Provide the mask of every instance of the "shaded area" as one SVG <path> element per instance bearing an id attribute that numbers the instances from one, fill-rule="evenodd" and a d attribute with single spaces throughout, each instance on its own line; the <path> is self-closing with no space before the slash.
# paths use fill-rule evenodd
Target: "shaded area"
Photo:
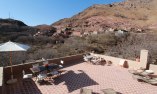
<path id="1" fill-rule="evenodd" d="M 38 88 L 35 83 L 32 79 L 26 80 L 28 81 L 23 81 L 22 79 L 18 79 L 18 82 L 14 84 L 10 85 L 6 85 L 6 89 L 8 89 L 4 91 L 6 91 L 6 94 L 42 94 L 40 90 Z"/>
<path id="2" fill-rule="evenodd" d="M 88 86 L 97 85 L 99 85 L 97 82 L 92 79 L 83 71 L 78 71 L 81 73 L 75 73 L 75 72 L 71 70 L 69 71 L 63 75 L 61 75 L 63 76 L 59 78 L 61 79 L 55 79 L 55 80 L 54 84 L 57 85 L 61 83 L 61 82 L 65 82 L 64 85 L 66 85 L 68 89 L 69 92 L 71 92 L 78 89 Z"/>
<path id="3" fill-rule="evenodd" d="M 53 85 L 53 82 L 55 81 L 51 80 L 42 80 L 40 83 L 38 82 L 39 85 Z"/>

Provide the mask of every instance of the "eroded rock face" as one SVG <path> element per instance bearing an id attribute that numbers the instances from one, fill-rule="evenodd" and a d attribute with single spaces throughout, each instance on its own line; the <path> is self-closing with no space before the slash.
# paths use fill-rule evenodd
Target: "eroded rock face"
<path id="1" fill-rule="evenodd" d="M 126 0 L 123 2 L 110 4 L 106 5 L 102 4 L 96 4 L 92 6 L 77 14 L 70 18 L 61 19 L 61 20 L 51 25 L 41 25 L 34 27 L 27 26 L 26 24 L 21 21 L 10 19 L 0 19 L 0 33 L 13 32 L 25 32 L 30 33 L 30 31 L 32 35 L 38 32 L 38 31 L 43 32 L 47 31 L 50 37 L 56 30 L 58 34 L 59 33 L 67 28 L 71 28 L 69 29 L 68 29 L 68 33 L 71 32 L 73 32 L 79 35 L 83 33 L 87 33 L 92 32 L 92 33 L 99 32 L 103 32 L 109 29 L 109 28 L 118 29 L 123 29 L 132 31 L 132 28 L 136 29 L 134 30 L 141 29 L 157 29 L 157 21 L 156 23 L 157 17 L 157 5 L 156 7 L 157 0 Z M 50 35 L 49 31 L 53 31 Z M 66 32 L 63 33 L 66 33 L 67 31 Z"/>
<path id="2" fill-rule="evenodd" d="M 123 2 L 110 4 L 106 5 L 102 4 L 97 4 L 92 6 L 77 14 L 70 18 L 63 19 L 51 25 L 57 27 L 58 30 L 62 30 L 61 29 L 66 27 L 69 26 L 72 28 L 73 32 L 90 32 L 99 31 L 99 29 L 100 29 L 104 31 L 108 28 L 114 28 L 129 29 L 133 28 L 138 29 L 147 28 L 151 25 L 156 24 L 157 16 L 157 8 L 155 4 L 157 3 L 157 0 L 126 0 Z"/>

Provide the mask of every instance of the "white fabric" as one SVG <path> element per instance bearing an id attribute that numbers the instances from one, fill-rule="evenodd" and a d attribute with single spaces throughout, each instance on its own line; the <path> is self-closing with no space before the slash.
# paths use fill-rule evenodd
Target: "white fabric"
<path id="1" fill-rule="evenodd" d="M 123 66 L 125 61 L 125 59 L 121 59 L 119 63 L 120 66 Z"/>
<path id="2" fill-rule="evenodd" d="M 84 58 L 84 61 L 88 61 L 88 59 L 86 58 Z"/>
<path id="3" fill-rule="evenodd" d="M 9 42 L 4 43 L 0 45 L 0 52 L 11 51 L 25 51 L 30 48 L 30 47 L 26 45 L 13 42 L 9 41 Z"/>
<path id="4" fill-rule="evenodd" d="M 89 55 L 85 57 L 88 59 L 94 58 L 92 57 L 94 56 Z"/>
<path id="5" fill-rule="evenodd" d="M 145 72 L 149 74 L 153 74 L 155 72 L 152 70 L 145 70 Z"/>
<path id="6" fill-rule="evenodd" d="M 40 74 L 37 76 L 38 80 L 42 80 L 47 77 L 47 74 Z"/>
<path id="7" fill-rule="evenodd" d="M 44 65 L 48 64 L 48 61 L 44 61 L 43 63 Z"/>
<path id="8" fill-rule="evenodd" d="M 33 66 L 32 64 L 33 68 L 38 68 L 39 66 L 39 64 L 33 64 Z"/>
<path id="9" fill-rule="evenodd" d="M 59 68 L 62 68 L 64 66 L 60 65 L 59 64 Z"/>
<path id="10" fill-rule="evenodd" d="M 25 71 L 23 69 L 22 73 L 23 71 L 23 79 L 32 78 L 32 74 L 25 74 Z"/>
<path id="11" fill-rule="evenodd" d="M 64 64 L 64 61 L 62 60 L 59 62 L 62 64 Z"/>
<path id="12" fill-rule="evenodd" d="M 32 74 L 25 74 L 24 76 L 23 74 L 23 79 L 30 78 L 32 78 Z"/>
<path id="13" fill-rule="evenodd" d="M 45 58 L 42 58 L 42 61 L 46 61 Z"/>
<path id="14" fill-rule="evenodd" d="M 25 75 L 25 71 L 24 70 L 22 71 L 23 75 Z"/>

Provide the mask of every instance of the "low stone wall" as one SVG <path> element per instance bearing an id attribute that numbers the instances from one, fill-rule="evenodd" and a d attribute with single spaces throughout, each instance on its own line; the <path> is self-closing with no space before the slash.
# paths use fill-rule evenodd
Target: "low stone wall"
<path id="1" fill-rule="evenodd" d="M 120 58 L 109 56 L 104 55 L 96 54 L 91 53 L 91 55 L 96 56 L 103 58 L 107 61 L 111 61 L 113 65 L 114 65 L 118 66 L 121 59 L 122 59 L 124 58 Z M 134 60 L 129 60 L 125 59 L 128 63 L 128 67 L 131 69 L 139 69 L 140 67 L 144 67 L 145 69 L 146 65 L 146 63 L 145 66 L 142 66 L 145 64 L 141 64 L 141 62 L 133 61 Z"/>
<path id="2" fill-rule="evenodd" d="M 22 72 L 24 69 L 26 73 L 31 73 L 30 67 L 31 68 L 33 64 L 39 63 L 39 65 L 44 65 L 42 63 L 44 62 L 40 61 L 37 61 L 35 62 L 31 62 L 22 64 L 14 65 L 12 66 L 13 70 L 13 73 L 14 77 L 21 75 L 22 77 Z M 64 61 L 64 65 L 62 66 L 65 66 L 69 64 L 71 64 L 82 61 L 83 59 L 83 55 L 81 54 L 77 55 L 75 55 L 64 57 L 52 59 L 48 59 L 49 64 L 50 63 L 54 63 L 59 64 L 61 59 L 62 60 Z M 8 66 L 4 68 L 4 77 L 7 78 L 9 77 L 10 79 L 11 72 L 11 68 L 12 67 Z"/>

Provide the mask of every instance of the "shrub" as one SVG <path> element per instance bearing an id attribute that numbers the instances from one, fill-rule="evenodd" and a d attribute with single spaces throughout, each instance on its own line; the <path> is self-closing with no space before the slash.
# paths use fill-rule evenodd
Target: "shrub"
<path id="1" fill-rule="evenodd" d="M 12 59 L 11 60 L 13 65 L 18 64 L 20 64 L 24 61 L 28 59 L 28 54 L 27 56 L 26 52 L 12 52 Z M 1 57 L 0 58 L 1 62 L 1 66 L 10 66 L 10 60 L 9 62 L 10 58 L 10 53 L 8 52 L 4 52 L 6 53 L 1 53 Z"/>
<path id="2" fill-rule="evenodd" d="M 33 44 L 35 40 L 34 39 L 32 36 L 19 36 L 15 41 L 24 43 L 29 44 Z"/>
<path id="3" fill-rule="evenodd" d="M 32 52 L 29 56 L 30 59 L 38 60 L 36 59 L 41 59 L 42 57 L 47 59 L 51 59 L 52 58 L 57 57 L 57 51 L 55 49 L 49 48 L 51 49 L 39 49 L 33 53 Z"/>
<path id="4" fill-rule="evenodd" d="M 156 58 L 157 56 L 157 51 L 156 46 L 157 48 L 157 41 L 156 43 L 157 39 L 157 34 L 148 33 L 142 34 L 135 33 L 131 33 L 127 39 L 121 41 L 120 43 L 120 40 L 116 46 L 109 47 L 111 48 L 106 51 L 109 53 L 111 53 L 112 56 L 112 53 L 116 53 L 114 52 L 118 53 L 117 56 L 120 55 L 121 55 L 125 58 L 134 59 L 135 57 L 140 55 L 140 53 L 141 49 L 145 49 L 149 50 L 149 52 L 152 58 Z"/>
<path id="5" fill-rule="evenodd" d="M 117 40 L 114 34 L 109 34 L 101 33 L 103 34 L 93 35 L 89 36 L 86 38 L 88 43 L 90 46 L 88 48 L 92 50 L 93 52 L 93 50 L 97 53 L 102 53 L 110 46 L 116 45 L 117 41 Z"/>

